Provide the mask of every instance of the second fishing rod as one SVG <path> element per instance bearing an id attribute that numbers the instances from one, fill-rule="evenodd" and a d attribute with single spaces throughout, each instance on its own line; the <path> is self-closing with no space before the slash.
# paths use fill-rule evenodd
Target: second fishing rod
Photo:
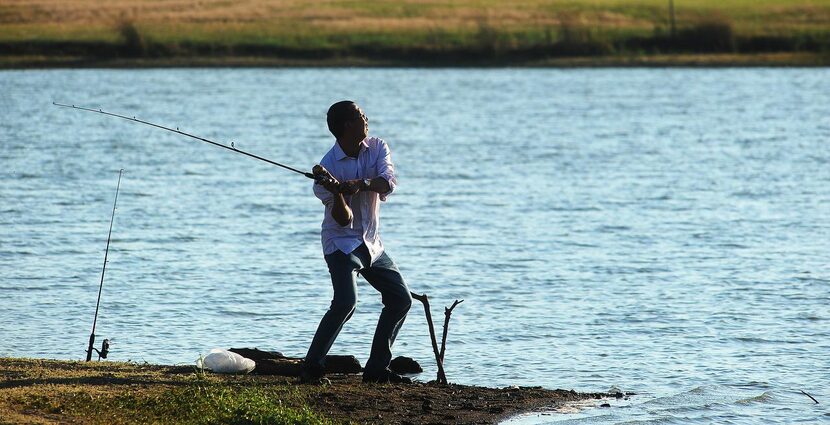
<path id="1" fill-rule="evenodd" d="M 224 149 L 256 159 L 294 172 L 303 175 L 308 178 L 313 179 L 319 183 L 323 183 L 330 178 L 328 175 L 306 172 L 254 154 L 238 149 L 234 146 L 233 141 L 229 146 L 198 136 L 181 131 L 177 127 L 175 129 L 132 117 L 96 109 L 54 102 L 51 103 L 56 106 L 97 113 L 105 115 L 119 118 L 154 127 L 198 140 Z"/>

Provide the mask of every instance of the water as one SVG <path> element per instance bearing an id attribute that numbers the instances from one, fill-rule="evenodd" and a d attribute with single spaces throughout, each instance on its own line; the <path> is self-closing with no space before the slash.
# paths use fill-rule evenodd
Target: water
<path id="1" fill-rule="evenodd" d="M 169 125 L 301 168 L 310 168 L 333 143 L 323 120 L 328 105 L 344 98 L 357 100 L 370 116 L 370 132 L 391 143 L 401 186 L 382 208 L 382 238 L 414 291 L 430 294 L 439 320 L 442 306 L 464 298 L 451 319 L 446 358 L 447 374 L 452 382 L 492 386 L 531 385 L 587 391 L 624 390 L 639 394 L 606 407 L 520 418 L 519 423 L 830 423 L 830 270 L 827 254 L 830 249 L 830 73 L 827 69 L 619 70 L 557 70 L 168 69 L 0 71 L 0 355 L 83 359 L 93 315 L 118 168 L 125 168 L 96 334 L 114 339 L 111 360 L 188 364 L 213 347 L 257 347 L 302 356 L 332 293 L 318 240 L 322 209 L 304 177 L 190 139 L 113 118 L 51 106 L 52 101 L 99 107 Z M 381 303 L 373 289 L 361 282 L 360 305 L 332 351 L 365 360 Z M 416 303 L 396 345 L 396 354 L 413 356 L 428 368 L 422 379 L 435 377 L 424 312 Z M 813 404 L 800 390 L 813 394 L 822 404 Z"/>

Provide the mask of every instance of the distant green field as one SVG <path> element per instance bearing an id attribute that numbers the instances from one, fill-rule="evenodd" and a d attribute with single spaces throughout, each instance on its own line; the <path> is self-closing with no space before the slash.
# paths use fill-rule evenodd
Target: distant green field
<path id="1" fill-rule="evenodd" d="M 405 55 L 415 52 L 422 56 L 437 52 L 469 52 L 471 56 L 513 54 L 523 57 L 677 52 L 773 52 L 804 51 L 824 53 L 830 49 L 830 0 L 805 1 L 777 0 L 675 0 L 676 34 L 670 34 L 669 0 L 565 0 L 559 1 L 521 0 L 513 1 L 479 0 L 434 1 L 422 0 L 342 0 L 320 1 L 279 0 L 269 1 L 245 0 L 108 0 L 0 0 L 0 55 L 21 54 L 50 55 L 60 54 L 134 56 L 231 55 L 264 56 L 308 52 L 311 56 L 342 55 L 362 56 Z"/>

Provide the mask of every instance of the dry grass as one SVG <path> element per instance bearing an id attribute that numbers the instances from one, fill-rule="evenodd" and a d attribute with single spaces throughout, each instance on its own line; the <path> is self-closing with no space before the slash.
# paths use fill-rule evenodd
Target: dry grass
<path id="1" fill-rule="evenodd" d="M 627 31 L 651 32 L 655 27 L 666 26 L 666 0 L 521 1 L 467 0 L 443 1 L 415 0 L 381 0 L 368 2 L 360 0 L 309 1 L 291 0 L 112 0 L 105 2 L 97 0 L 0 0 L 0 40 L 61 39 L 98 39 L 108 41 L 117 38 L 116 24 L 129 20 L 149 36 L 163 42 L 171 39 L 187 39 L 194 30 L 218 41 L 229 35 L 232 40 L 239 33 L 248 33 L 267 38 L 291 37 L 295 34 L 414 34 L 474 32 L 484 23 L 500 32 L 537 32 L 560 25 L 563 11 L 581 26 L 614 32 Z M 681 25 L 715 13 L 728 17 L 739 33 L 779 33 L 797 31 L 827 31 L 830 26 L 830 0 L 808 1 L 768 0 L 690 0 L 676 2 L 678 19 Z"/>

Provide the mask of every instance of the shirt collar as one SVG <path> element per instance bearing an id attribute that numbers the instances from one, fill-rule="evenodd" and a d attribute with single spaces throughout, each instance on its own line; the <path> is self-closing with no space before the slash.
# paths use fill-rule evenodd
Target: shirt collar
<path id="1" fill-rule="evenodd" d="M 335 159 L 338 161 L 348 157 L 348 156 L 342 149 L 338 142 L 335 142 L 334 148 Z M 359 154 L 364 149 L 369 147 L 364 138 L 360 143 L 360 147 Z"/>

